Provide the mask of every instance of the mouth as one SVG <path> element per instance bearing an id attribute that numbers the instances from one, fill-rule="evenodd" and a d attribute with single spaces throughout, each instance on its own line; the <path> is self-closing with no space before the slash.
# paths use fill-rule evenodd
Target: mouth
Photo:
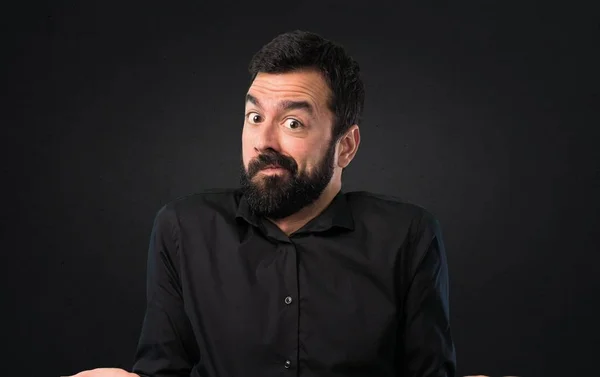
<path id="1" fill-rule="evenodd" d="M 260 170 L 260 171 L 266 173 L 274 173 L 286 171 L 287 170 L 278 165 L 269 165 Z"/>

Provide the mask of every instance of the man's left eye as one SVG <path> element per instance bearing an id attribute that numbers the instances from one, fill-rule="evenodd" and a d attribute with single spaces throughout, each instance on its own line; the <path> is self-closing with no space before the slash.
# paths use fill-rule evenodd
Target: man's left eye
<path id="1" fill-rule="evenodd" d="M 291 129 L 297 129 L 302 127 L 303 126 L 302 123 L 295 119 L 287 119 L 285 122 L 286 127 L 287 127 Z"/>

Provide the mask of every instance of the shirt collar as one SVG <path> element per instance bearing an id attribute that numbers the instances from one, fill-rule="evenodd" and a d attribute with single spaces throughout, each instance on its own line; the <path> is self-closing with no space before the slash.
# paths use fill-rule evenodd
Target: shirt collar
<path id="1" fill-rule="evenodd" d="M 302 233 L 319 232 L 325 231 L 335 227 L 338 227 L 350 230 L 354 230 L 354 223 L 351 209 L 345 194 L 340 190 L 323 212 L 299 229 L 294 234 Z M 259 227 L 262 222 L 268 220 L 261 218 L 252 212 L 242 191 L 239 188 L 236 193 L 239 199 L 236 214 L 236 219 L 239 218 L 243 219 L 250 224 Z"/>

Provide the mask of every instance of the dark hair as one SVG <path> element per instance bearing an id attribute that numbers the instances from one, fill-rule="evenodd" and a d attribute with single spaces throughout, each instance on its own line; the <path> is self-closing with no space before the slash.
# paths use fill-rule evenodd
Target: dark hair
<path id="1" fill-rule="evenodd" d="M 311 32 L 296 30 L 278 36 L 264 46 L 252 57 L 249 67 L 252 82 L 258 73 L 284 73 L 301 69 L 314 68 L 321 72 L 331 91 L 332 95 L 328 102 L 328 106 L 335 116 L 332 133 L 332 142 L 337 140 L 354 124 L 360 123 L 364 104 L 364 86 L 359 74 L 360 70 L 358 63 L 347 54 L 343 47 Z"/>

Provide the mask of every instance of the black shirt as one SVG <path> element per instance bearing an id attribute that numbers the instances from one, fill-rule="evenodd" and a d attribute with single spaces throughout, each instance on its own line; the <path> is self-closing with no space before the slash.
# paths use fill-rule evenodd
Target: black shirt
<path id="1" fill-rule="evenodd" d="M 455 376 L 455 354 L 449 323 L 448 272 L 445 251 L 438 221 L 423 208 L 389 197 L 363 192 L 339 193 L 323 212 L 289 237 L 270 221 L 254 216 L 240 191 L 232 189 L 206 191 L 172 201 L 158 211 L 151 234 L 147 268 L 147 306 L 132 373 L 151 377 L 175 376 L 210 377 L 329 376 Z"/>

